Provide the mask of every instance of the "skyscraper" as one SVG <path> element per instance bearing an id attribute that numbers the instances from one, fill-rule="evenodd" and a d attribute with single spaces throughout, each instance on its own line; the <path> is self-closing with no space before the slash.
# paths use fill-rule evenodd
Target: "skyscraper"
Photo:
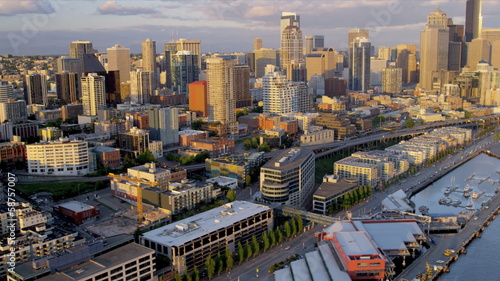
<path id="1" fill-rule="evenodd" d="M 350 29 L 348 32 L 348 46 L 351 46 L 351 42 L 352 44 L 356 38 L 365 38 L 369 39 L 369 29 Z"/>
<path id="2" fill-rule="evenodd" d="M 112 47 L 107 49 L 108 61 L 107 71 L 119 71 L 120 82 L 125 82 L 130 80 L 130 71 L 131 67 L 130 58 L 130 49 L 122 46 L 118 44 Z"/>
<path id="3" fill-rule="evenodd" d="M 450 18 L 448 21 L 449 34 L 450 38 L 449 40 L 448 63 L 448 70 L 455 71 L 460 71 L 461 67 L 465 66 L 466 62 L 466 54 L 464 54 L 465 50 L 464 31 L 464 25 L 459 25 L 453 24 L 453 20 Z"/>
<path id="4" fill-rule="evenodd" d="M 218 122 L 227 128 L 227 132 L 231 134 L 236 133 L 238 128 L 236 120 L 235 108 L 236 104 L 235 99 L 235 93 L 233 90 L 233 76 L 234 78 L 233 63 L 231 60 L 226 60 L 220 57 L 212 57 L 206 59 L 207 67 L 207 85 L 208 107 L 209 114 L 208 118 L 210 123 Z"/>
<path id="5" fill-rule="evenodd" d="M 56 87 L 57 97 L 64 103 L 72 103 L 77 102 L 80 96 L 80 79 L 78 73 L 71 73 L 66 72 L 55 75 Z"/>
<path id="6" fill-rule="evenodd" d="M 189 110 L 196 112 L 198 116 L 202 116 L 204 117 L 208 116 L 207 92 L 207 81 L 196 81 L 188 85 L 189 89 Z"/>
<path id="7" fill-rule="evenodd" d="M 465 38 L 466 42 L 470 42 L 474 39 L 481 37 L 482 29 L 482 0 L 467 0 L 466 5 L 466 13 L 465 34 Z"/>
<path id="8" fill-rule="evenodd" d="M 289 26 L 294 26 L 300 29 L 300 15 L 299 17 L 296 13 L 290 12 L 282 12 L 282 14 L 280 24 L 280 39 L 281 37 L 282 39 L 284 30 Z"/>
<path id="9" fill-rule="evenodd" d="M 148 39 L 142 42 L 142 69 L 145 71 L 151 72 L 155 72 L 156 70 L 156 42 L 148 38 Z"/>
<path id="10" fill-rule="evenodd" d="M 416 82 L 418 78 L 417 77 L 417 72 L 416 53 L 417 49 L 416 45 L 410 44 L 403 44 L 397 46 L 397 53 L 396 66 L 402 69 L 402 81 L 405 83 L 409 83 Z"/>
<path id="11" fill-rule="evenodd" d="M 303 54 L 303 45 L 302 32 L 300 28 L 300 17 L 295 13 L 287 12 L 283 12 L 281 18 L 280 25 L 280 29 L 281 65 L 281 69 L 286 73 L 288 77 L 291 77 L 291 73 L 287 73 L 287 69 L 291 68 L 291 65 L 298 65 L 304 63 Z"/>
<path id="12" fill-rule="evenodd" d="M 253 50 L 254 52 L 261 49 L 263 45 L 263 42 L 261 38 L 255 38 L 253 42 L 254 43 Z"/>
<path id="13" fill-rule="evenodd" d="M 100 76 L 94 73 L 87 76 L 81 78 L 82 100 L 83 105 L 84 115 L 91 116 L 97 116 L 98 110 L 101 106 L 106 106 L 105 81 L 104 76 Z"/>
<path id="14" fill-rule="evenodd" d="M 89 41 L 72 41 L 74 42 L 70 43 L 69 52 L 71 58 L 83 59 L 83 55 L 86 54 L 94 54 L 98 51 L 94 49 L 92 43 Z"/>
<path id="15" fill-rule="evenodd" d="M 236 108 L 247 107 L 252 106 L 252 97 L 250 93 L 250 69 L 248 65 L 239 64 L 233 66 L 233 71 L 232 88 L 234 92 Z"/>
<path id="16" fill-rule="evenodd" d="M 273 49 L 265 48 L 261 48 L 261 49 L 254 52 L 255 56 L 255 77 L 258 78 L 264 77 L 263 76 L 268 73 L 265 73 L 265 67 L 270 64 L 272 65 L 276 65 L 277 63 L 277 58 L 278 54 L 277 50 Z"/>
<path id="17" fill-rule="evenodd" d="M 312 49 L 310 53 L 306 57 L 307 81 L 309 81 L 313 75 L 322 75 L 326 79 L 335 77 L 335 72 L 341 73 L 343 68 L 344 56 L 339 53 L 332 48 L 318 47 Z"/>
<path id="18" fill-rule="evenodd" d="M 178 120 L 179 110 L 178 108 L 172 108 L 152 108 L 148 109 L 149 120 L 149 124 L 150 140 L 156 140 L 161 141 L 164 147 L 166 147 L 178 144 L 179 140 L 179 124 Z"/>
<path id="19" fill-rule="evenodd" d="M 449 38 L 448 19 L 447 15 L 438 8 L 436 10 L 430 13 L 427 18 L 427 23 L 424 30 L 421 31 L 420 46 L 420 82 L 419 87 L 425 89 L 432 89 L 432 71 L 448 70 L 448 64 Z"/>
<path id="20" fill-rule="evenodd" d="M 42 74 L 37 73 L 33 73 L 25 76 L 25 90 L 26 100 L 28 103 L 28 105 L 35 104 L 39 104 L 48 105 L 47 88 L 47 83 L 46 76 Z"/>
<path id="21" fill-rule="evenodd" d="M 323 48 L 324 46 L 324 35 L 313 35 L 313 48 Z"/>
<path id="22" fill-rule="evenodd" d="M 1 81 L 0 82 L 0 103 L 4 103 L 8 101 L 9 99 L 13 99 L 13 86 L 8 84 L 7 82 Z"/>
<path id="23" fill-rule="evenodd" d="M 486 39 L 482 38 L 476 38 L 471 41 L 468 45 L 467 65 L 469 66 L 471 71 L 475 71 L 478 63 L 483 60 L 489 63 L 491 62 L 491 46 L 490 42 Z"/>
<path id="24" fill-rule="evenodd" d="M 304 53 L 306 56 L 311 53 L 312 50 L 314 45 L 314 40 L 313 36 L 305 36 L 305 53 Z"/>
<path id="25" fill-rule="evenodd" d="M 150 102 L 150 97 L 152 96 L 154 88 L 154 73 L 152 72 L 145 71 L 138 69 L 138 70 L 130 72 L 130 98 L 131 102 L 134 102 L 138 104 L 145 104 Z"/>
<path id="26" fill-rule="evenodd" d="M 63 56 L 57 59 L 57 73 L 69 72 L 70 73 L 80 73 L 82 69 L 82 60 L 77 58 L 72 58 L 67 56 Z"/>
<path id="27" fill-rule="evenodd" d="M 171 54 L 171 67 L 170 72 L 171 76 L 172 90 L 177 92 L 178 94 L 188 95 L 188 84 L 199 80 L 198 55 L 194 54 L 190 51 L 179 51 L 175 54 Z"/>
<path id="28" fill-rule="evenodd" d="M 79 59 L 81 68 L 78 72 L 83 73 L 85 69 L 84 64 L 84 59 L 85 55 L 90 54 L 94 54 L 98 51 L 94 49 L 92 43 L 89 41 L 72 41 L 74 42 L 70 43 L 69 52 L 71 58 Z"/>
<path id="29" fill-rule="evenodd" d="M 371 48 L 371 44 L 367 38 L 360 38 L 358 37 L 353 40 L 350 47 L 350 52 L 351 56 L 349 60 L 349 89 L 355 91 L 361 91 L 366 92 L 370 87 L 370 66 Z"/>
<path id="30" fill-rule="evenodd" d="M 190 40 L 182 38 L 177 41 L 176 42 L 176 50 L 179 51 L 190 51 L 194 54 L 198 56 L 198 69 L 202 70 L 201 61 L 202 54 L 201 51 L 201 41 L 199 40 Z"/>
<path id="31" fill-rule="evenodd" d="M 385 93 L 399 94 L 402 90 L 402 83 L 403 77 L 402 79 L 403 70 L 400 68 L 385 68 L 384 70 L 383 68 L 382 83 L 382 92 Z"/>
<path id="32" fill-rule="evenodd" d="M 287 77 L 292 77 L 290 72 L 292 65 L 299 65 L 304 63 L 303 54 L 303 45 L 302 32 L 299 27 L 295 26 L 288 26 L 283 30 L 281 40 L 281 67 L 283 71 L 287 74 Z"/>

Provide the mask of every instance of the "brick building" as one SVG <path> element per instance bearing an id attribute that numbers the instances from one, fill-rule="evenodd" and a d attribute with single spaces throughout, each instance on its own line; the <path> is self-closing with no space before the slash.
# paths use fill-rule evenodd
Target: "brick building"
<path id="1" fill-rule="evenodd" d="M 71 219 L 77 224 L 82 224 L 84 220 L 88 219 L 92 217 L 100 215 L 100 211 L 93 206 L 85 204 L 81 202 L 75 201 L 71 201 L 69 202 L 63 203 L 59 205 L 54 206 L 54 211 L 55 211 Z"/>
<path id="2" fill-rule="evenodd" d="M 218 157 L 222 155 L 233 154 L 235 151 L 235 141 L 231 139 L 225 138 L 207 138 L 209 139 L 191 141 L 190 147 L 196 149 L 205 150 L 210 152 L 210 157 Z"/>

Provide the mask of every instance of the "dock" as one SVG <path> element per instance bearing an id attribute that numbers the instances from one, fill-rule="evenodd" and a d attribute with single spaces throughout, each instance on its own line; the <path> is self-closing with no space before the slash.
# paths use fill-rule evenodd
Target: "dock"
<path id="1" fill-rule="evenodd" d="M 408 280 L 435 280 L 444 272 L 448 271 L 451 264 L 458 259 L 460 255 L 466 253 L 466 247 L 476 238 L 481 237 L 481 234 L 484 230 L 496 216 L 500 214 L 500 195 L 497 193 L 486 206 L 484 206 L 475 213 L 460 232 L 455 234 L 449 234 L 445 236 L 432 236 L 432 246 L 403 271 L 395 280 L 403 281 Z M 426 276 L 427 270 L 427 263 L 432 268 L 435 264 L 437 270 L 433 270 L 431 274 Z M 444 255 L 444 251 L 448 249 L 455 250 L 452 254 L 448 256 Z M 444 263 L 437 264 L 438 259 L 444 261 Z M 491 151 L 480 151 L 492 155 Z M 493 155 L 499 158 L 500 150 L 498 149 L 499 154 Z"/>

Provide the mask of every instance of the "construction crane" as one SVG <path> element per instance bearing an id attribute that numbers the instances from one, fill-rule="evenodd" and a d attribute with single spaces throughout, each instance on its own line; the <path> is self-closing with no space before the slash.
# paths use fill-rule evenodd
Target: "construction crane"
<path id="1" fill-rule="evenodd" d="M 142 189 L 140 185 L 141 183 L 143 184 L 147 184 L 153 186 L 157 186 L 159 182 L 152 182 L 127 176 L 120 175 L 116 175 L 112 173 L 109 173 L 108 176 L 114 179 L 119 179 L 129 181 L 136 183 L 137 203 L 138 219 L 138 223 L 140 224 L 142 223 L 143 215 L 142 193 Z"/>

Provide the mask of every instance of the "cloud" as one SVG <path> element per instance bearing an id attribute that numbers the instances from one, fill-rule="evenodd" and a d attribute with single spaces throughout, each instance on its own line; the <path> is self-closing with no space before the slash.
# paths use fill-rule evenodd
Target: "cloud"
<path id="1" fill-rule="evenodd" d="M 115 0 L 111 0 L 113 1 L 108 1 L 100 5 L 97 10 L 99 14 L 106 15 L 113 15 L 126 16 L 133 15 L 156 14 L 157 10 L 153 8 L 148 7 L 130 6 L 123 6 L 118 4 Z"/>
<path id="2" fill-rule="evenodd" d="M 0 0 L 0 16 L 13 16 L 19 14 L 37 13 L 38 14 L 50 14 L 56 11 L 55 7 L 52 5 L 50 1 L 44 0 Z"/>

